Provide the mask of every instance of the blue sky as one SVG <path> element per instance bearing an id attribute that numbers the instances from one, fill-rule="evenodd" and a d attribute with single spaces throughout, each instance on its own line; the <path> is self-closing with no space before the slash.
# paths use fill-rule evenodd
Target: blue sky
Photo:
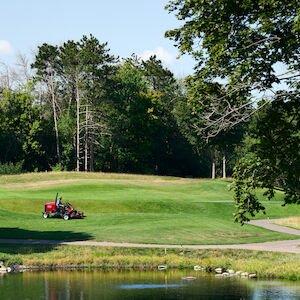
<path id="1" fill-rule="evenodd" d="M 76 0 L 3 0 L 1 4 L 0 29 L 0 62 L 13 65 L 17 52 L 31 56 L 41 43 L 60 44 L 69 39 L 78 40 L 84 35 L 92 34 L 102 43 L 107 42 L 112 54 L 122 57 L 128 57 L 133 53 L 145 59 L 154 52 L 177 77 L 183 77 L 193 72 L 193 60 L 187 56 L 176 59 L 179 54 L 172 41 L 164 38 L 165 31 L 177 27 L 179 22 L 173 14 L 169 14 L 164 8 L 168 1 L 164 0 L 88 0 L 81 1 Z"/>

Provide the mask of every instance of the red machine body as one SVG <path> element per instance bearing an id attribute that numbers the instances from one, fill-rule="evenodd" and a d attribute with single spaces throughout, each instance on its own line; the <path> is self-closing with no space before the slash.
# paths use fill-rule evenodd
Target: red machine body
<path id="1" fill-rule="evenodd" d="M 55 202 L 47 202 L 45 205 L 45 212 L 55 212 L 56 210 L 56 206 Z"/>

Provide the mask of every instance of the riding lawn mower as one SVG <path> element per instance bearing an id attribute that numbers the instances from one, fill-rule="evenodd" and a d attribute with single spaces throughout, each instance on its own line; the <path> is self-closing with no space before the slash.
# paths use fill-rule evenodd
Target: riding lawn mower
<path id="1" fill-rule="evenodd" d="M 75 219 L 81 219 L 85 217 L 83 212 L 78 211 L 70 204 L 72 203 L 67 202 L 63 204 L 57 205 L 57 199 L 58 193 L 56 196 L 56 200 L 53 202 L 49 202 L 45 203 L 45 207 L 44 212 L 42 212 L 43 219 L 44 218 L 63 218 L 64 220 Z"/>

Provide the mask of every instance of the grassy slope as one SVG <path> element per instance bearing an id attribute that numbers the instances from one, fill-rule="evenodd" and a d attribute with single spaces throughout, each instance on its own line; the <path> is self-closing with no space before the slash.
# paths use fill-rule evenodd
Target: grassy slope
<path id="1" fill-rule="evenodd" d="M 165 177 L 114 174 L 40 173 L 14 176 L 0 176 L 0 238 L 66 239 L 93 239 L 103 241 L 153 243 L 190 244 L 211 244 L 244 243 L 293 238 L 292 236 L 276 233 L 247 225 L 243 226 L 233 223 L 232 215 L 235 207 L 232 203 L 232 194 L 228 188 L 229 182 L 220 180 L 206 180 Z M 83 210 L 88 217 L 83 220 L 72 220 L 67 222 L 60 219 L 41 219 L 44 202 L 53 200 L 57 191 L 63 196 L 63 201 L 69 201 L 75 205 L 78 210 Z M 300 208 L 294 205 L 282 208 L 280 200 L 267 203 L 268 217 L 285 217 L 299 214 Z M 282 199 L 282 194 L 277 197 Z"/>

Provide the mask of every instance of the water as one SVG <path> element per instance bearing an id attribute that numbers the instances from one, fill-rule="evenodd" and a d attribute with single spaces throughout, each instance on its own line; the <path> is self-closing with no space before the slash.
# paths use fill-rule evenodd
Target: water
<path id="1" fill-rule="evenodd" d="M 131 271 L 123 272 L 81 271 L 56 271 L 54 272 L 27 272 L 23 273 L 7 274 L 0 276 L 0 299 L 3 300 L 36 300 L 40 299 L 51 300 L 67 300 L 80 299 L 78 300 L 94 299 L 117 300 L 115 299 L 130 300 L 134 300 L 141 299 L 145 300 L 196 299 L 252 299 L 256 300 L 261 299 L 267 300 L 280 299 L 284 300 L 295 299 L 300 299 L 300 282 L 278 281 L 269 281 L 235 278 L 216 278 L 205 273 L 192 271 L 163 271 L 143 272 Z M 186 276 L 191 276 L 196 278 L 185 279 Z"/>

